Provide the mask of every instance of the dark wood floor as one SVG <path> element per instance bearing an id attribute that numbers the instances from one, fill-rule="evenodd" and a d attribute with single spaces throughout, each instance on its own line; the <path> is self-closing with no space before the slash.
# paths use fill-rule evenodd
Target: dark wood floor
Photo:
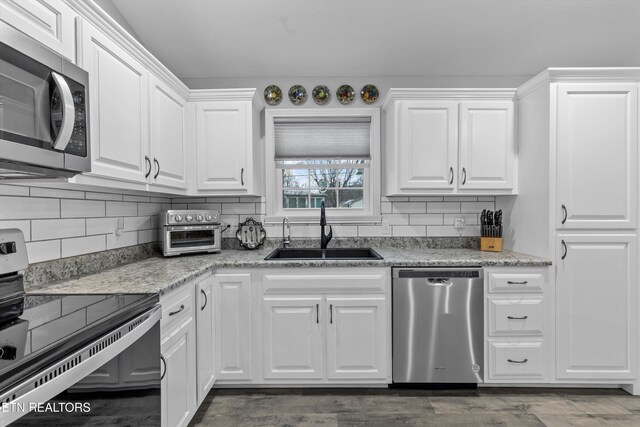
<path id="1" fill-rule="evenodd" d="M 192 420 L 190 426 L 309 426 L 316 425 L 339 426 L 381 426 L 388 427 L 398 425 L 429 426 L 633 426 L 640 426 L 640 396 L 631 396 L 619 389 L 557 389 L 481 388 L 477 390 L 419 390 L 397 389 L 217 389 L 211 391 Z"/>

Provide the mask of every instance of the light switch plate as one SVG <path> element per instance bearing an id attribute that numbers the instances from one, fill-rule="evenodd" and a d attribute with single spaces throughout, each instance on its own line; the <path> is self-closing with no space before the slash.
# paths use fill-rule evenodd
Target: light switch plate
<path id="1" fill-rule="evenodd" d="M 463 218 L 455 218 L 454 221 L 454 228 L 460 230 L 464 228 L 466 224 L 465 223 L 465 219 Z"/>

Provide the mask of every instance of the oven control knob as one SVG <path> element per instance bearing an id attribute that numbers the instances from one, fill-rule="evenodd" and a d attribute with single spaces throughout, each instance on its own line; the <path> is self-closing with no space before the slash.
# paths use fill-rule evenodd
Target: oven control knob
<path id="1" fill-rule="evenodd" d="M 213 218 L 212 215 L 208 214 L 205 217 L 206 221 L 210 222 L 210 220 L 211 222 Z"/>
<path id="2" fill-rule="evenodd" d="M 185 218 L 187 222 L 189 222 L 193 221 L 193 216 L 189 215 L 188 215 L 187 214 Z"/>
<path id="3" fill-rule="evenodd" d="M 176 214 L 174 218 L 176 222 L 180 222 L 184 219 L 183 218 L 182 216 L 178 214 L 177 216 Z"/>
<path id="4" fill-rule="evenodd" d="M 197 215 L 196 216 L 196 221 L 200 222 L 201 221 L 203 220 L 203 216 L 199 214 Z"/>

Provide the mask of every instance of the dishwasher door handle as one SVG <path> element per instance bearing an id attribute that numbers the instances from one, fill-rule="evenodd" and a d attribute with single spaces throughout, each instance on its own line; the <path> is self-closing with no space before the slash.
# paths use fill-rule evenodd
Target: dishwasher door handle
<path id="1" fill-rule="evenodd" d="M 431 286 L 442 287 L 447 287 L 452 285 L 454 283 L 449 279 L 427 279 L 427 285 Z"/>

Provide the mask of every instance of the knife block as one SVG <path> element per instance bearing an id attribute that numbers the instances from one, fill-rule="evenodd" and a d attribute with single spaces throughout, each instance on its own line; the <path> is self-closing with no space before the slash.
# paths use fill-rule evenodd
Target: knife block
<path id="1" fill-rule="evenodd" d="M 483 251 L 502 252 L 503 248 L 503 239 L 495 237 L 481 237 L 480 242 L 480 250 Z"/>

